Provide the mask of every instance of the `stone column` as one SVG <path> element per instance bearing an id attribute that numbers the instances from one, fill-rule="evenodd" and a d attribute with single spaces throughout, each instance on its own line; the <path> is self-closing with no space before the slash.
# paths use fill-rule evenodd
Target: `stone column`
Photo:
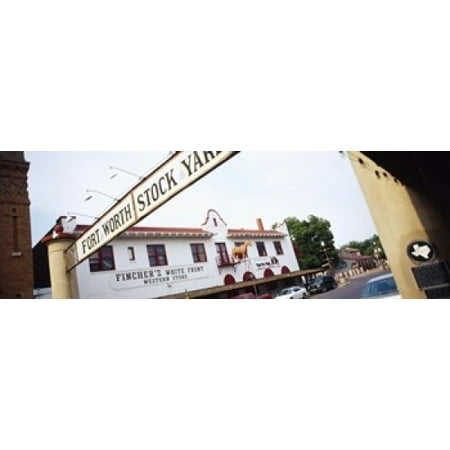
<path id="1" fill-rule="evenodd" d="M 416 299 L 426 298 L 425 292 L 418 287 L 412 269 L 418 265 L 408 257 L 407 250 L 408 246 L 412 241 L 422 240 L 433 243 L 440 251 L 441 256 L 445 259 L 449 252 L 448 225 L 442 213 L 431 200 L 425 194 L 403 184 L 384 169 L 376 164 L 360 152 L 347 152 L 370 211 L 390 265 L 391 269 L 403 298 Z"/>
<path id="2" fill-rule="evenodd" d="M 41 241 L 48 246 L 48 254 L 51 286 L 53 299 L 71 299 L 78 298 L 78 292 L 75 273 L 73 269 L 72 272 L 67 270 L 66 251 L 72 244 L 76 238 L 75 235 L 63 233 L 61 226 L 57 225 L 52 235 L 46 237 Z"/>

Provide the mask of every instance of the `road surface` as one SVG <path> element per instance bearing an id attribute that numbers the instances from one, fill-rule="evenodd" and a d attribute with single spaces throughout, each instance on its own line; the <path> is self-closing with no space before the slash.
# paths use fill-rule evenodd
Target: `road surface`
<path id="1" fill-rule="evenodd" d="M 360 275 L 352 278 L 348 281 L 346 285 L 339 288 L 335 290 L 329 291 L 325 293 L 311 296 L 312 299 L 357 299 L 361 298 L 362 293 L 365 283 L 370 279 L 381 275 L 390 272 L 388 271 L 380 271 L 372 271 L 368 274 Z"/>

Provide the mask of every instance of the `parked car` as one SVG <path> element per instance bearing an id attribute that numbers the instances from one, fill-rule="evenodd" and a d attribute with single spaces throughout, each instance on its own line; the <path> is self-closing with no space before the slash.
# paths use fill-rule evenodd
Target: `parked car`
<path id="1" fill-rule="evenodd" d="M 314 279 L 309 285 L 309 292 L 312 294 L 326 292 L 337 288 L 338 284 L 334 278 L 330 276 L 322 276 Z"/>
<path id="2" fill-rule="evenodd" d="M 392 274 L 386 274 L 374 278 L 369 280 L 366 284 L 363 290 L 362 297 L 364 299 L 377 298 L 400 299 L 401 297 L 394 278 Z"/>
<path id="3" fill-rule="evenodd" d="M 279 299 L 281 298 L 290 299 L 304 299 L 309 298 L 309 293 L 305 287 L 299 286 L 294 286 L 283 289 L 280 293 L 281 294 L 275 298 Z"/>

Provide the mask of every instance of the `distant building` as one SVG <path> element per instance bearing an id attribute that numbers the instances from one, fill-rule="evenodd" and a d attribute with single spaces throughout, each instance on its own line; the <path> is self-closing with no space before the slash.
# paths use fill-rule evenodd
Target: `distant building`
<path id="1" fill-rule="evenodd" d="M 33 277 L 32 254 L 31 232 L 29 208 L 30 204 L 28 193 L 28 175 L 29 163 L 24 160 L 24 152 L 14 152 L 2 151 L 0 155 L 0 277 L 0 298 L 33 298 Z"/>
<path id="2" fill-rule="evenodd" d="M 262 221 L 257 219 L 257 229 L 230 229 L 216 210 L 209 210 L 201 228 L 161 228 L 136 226 L 121 235 L 74 269 L 79 298 L 174 298 L 178 297 L 199 298 L 229 298 L 244 294 L 263 295 L 276 295 L 284 287 L 304 282 L 309 273 L 301 273 L 285 224 L 274 230 L 265 230 Z M 45 252 L 42 243 L 35 247 L 35 256 L 41 259 L 35 279 L 40 280 L 39 291 L 42 296 L 49 296 L 45 288 L 50 286 L 42 280 L 49 276 L 45 265 Z M 88 226 L 77 225 L 74 232 L 78 236 L 87 230 Z M 247 255 L 232 250 L 239 247 L 246 249 Z M 70 219 L 64 218 L 61 223 L 67 228 Z"/>
<path id="3" fill-rule="evenodd" d="M 373 257 L 369 256 L 365 256 L 361 254 L 360 250 L 354 248 L 346 247 L 339 250 L 339 271 L 344 271 L 356 269 L 360 269 L 367 270 L 372 269 L 376 266 L 376 262 Z"/>

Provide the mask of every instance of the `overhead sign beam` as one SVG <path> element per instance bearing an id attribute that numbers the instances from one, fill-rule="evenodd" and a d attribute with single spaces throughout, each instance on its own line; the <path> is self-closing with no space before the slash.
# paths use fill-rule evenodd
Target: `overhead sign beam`
<path id="1" fill-rule="evenodd" d="M 209 151 L 199 152 L 200 151 L 188 152 L 179 151 L 175 153 L 159 166 L 121 198 L 68 248 L 66 252 L 67 270 L 70 270 L 88 258 L 119 235 L 127 230 L 146 217 L 182 191 L 240 152 Z"/>

